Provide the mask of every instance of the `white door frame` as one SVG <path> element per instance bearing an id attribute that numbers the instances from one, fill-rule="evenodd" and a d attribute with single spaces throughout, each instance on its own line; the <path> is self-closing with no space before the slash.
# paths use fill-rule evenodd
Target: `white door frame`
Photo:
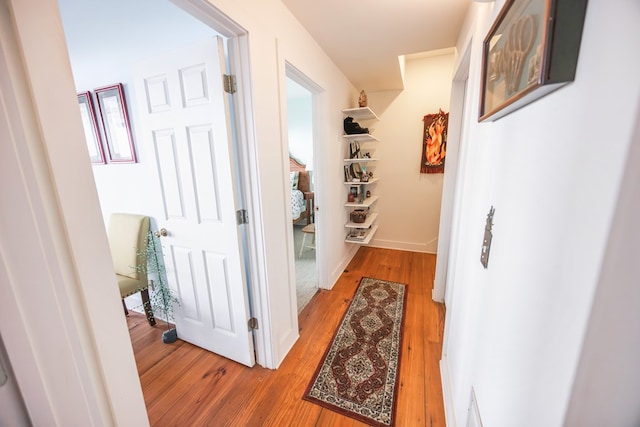
<path id="1" fill-rule="evenodd" d="M 283 134 L 282 154 L 285 176 L 289 176 L 288 110 L 286 87 L 286 79 L 289 78 L 309 91 L 312 97 L 312 120 L 314 191 L 314 213 L 316 228 L 315 236 L 316 266 L 319 289 L 329 289 L 325 255 L 326 237 L 323 231 L 323 215 L 320 207 L 324 205 L 323 191 L 325 156 L 325 150 L 319 149 L 321 139 L 320 134 L 320 122 L 321 118 L 319 112 L 324 110 L 321 105 L 323 101 L 321 95 L 324 90 L 297 68 L 287 61 L 282 59 L 279 48 L 278 53 L 280 64 L 284 63 L 284 71 L 281 75 L 280 95 L 281 115 Z M 295 247 L 290 243 L 287 248 L 289 263 L 289 281 L 292 285 L 290 291 L 293 305 L 297 307 L 296 292 L 295 260 L 296 254 Z M 293 220 L 290 199 L 286 204 L 285 214 L 289 223 Z M 293 227 L 289 227 L 287 233 L 287 242 L 293 243 Z M 289 180 L 285 179 L 285 187 L 288 195 Z"/>
<path id="2" fill-rule="evenodd" d="M 114 278 L 105 231 L 84 137 L 57 0 L 0 0 L 2 23 L 0 33 L 0 67 L 8 71 L 0 74 L 0 84 L 3 88 L 0 112 L 11 119 L 11 137 L 3 147 L 15 167 L 3 168 L 3 176 L 15 191 L 4 193 L 7 197 L 16 195 L 0 217 L 0 230 L 4 231 L 0 246 L 0 276 L 7 278 L 0 282 L 0 328 L 25 404 L 34 424 L 87 425 L 149 425 L 130 340 Z M 235 71 L 241 84 L 236 101 L 237 134 L 241 140 L 243 170 L 248 194 L 245 201 L 250 211 L 251 284 L 255 316 L 263 320 L 255 340 L 259 364 L 273 368 L 267 299 L 263 247 L 261 217 L 257 179 L 257 163 L 251 106 L 247 34 L 206 2 L 193 0 L 210 19 L 220 25 L 216 29 L 233 37 Z M 29 246 L 27 236 L 34 236 Z"/>
<path id="3" fill-rule="evenodd" d="M 460 189 L 457 183 L 463 182 L 464 168 L 462 160 L 464 156 L 463 142 L 465 137 L 462 133 L 465 126 L 463 122 L 465 115 L 465 95 L 469 71 L 471 52 L 471 41 L 469 41 L 465 48 L 462 58 L 454 76 L 452 87 L 450 115 L 450 124 L 448 136 L 447 157 L 447 165 L 445 169 L 441 207 L 436 267 L 432 297 L 434 301 L 446 303 L 445 295 L 449 293 L 446 288 L 449 281 L 446 273 L 451 270 L 449 265 L 450 253 L 455 245 L 455 233 L 454 208 L 459 196 Z"/>
<path id="4" fill-rule="evenodd" d="M 53 0 L 0 0 L 0 93 L 0 114 L 7 118 L 7 137 L 1 145 L 2 181 L 5 185 L 1 192 L 3 210 L 0 216 L 0 331 L 29 415 L 34 425 L 149 425 L 130 340 L 117 287 L 105 231 L 86 146 L 57 1 Z"/>

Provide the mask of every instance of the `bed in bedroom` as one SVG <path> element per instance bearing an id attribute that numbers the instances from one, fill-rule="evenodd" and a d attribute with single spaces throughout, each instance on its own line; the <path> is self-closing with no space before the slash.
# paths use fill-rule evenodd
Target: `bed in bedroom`
<path id="1" fill-rule="evenodd" d="M 302 164 L 293 158 L 289 157 L 290 169 L 291 199 L 293 224 L 296 224 L 305 220 L 307 225 L 314 222 L 314 194 L 311 190 L 310 174 L 306 169 L 306 165 Z"/>

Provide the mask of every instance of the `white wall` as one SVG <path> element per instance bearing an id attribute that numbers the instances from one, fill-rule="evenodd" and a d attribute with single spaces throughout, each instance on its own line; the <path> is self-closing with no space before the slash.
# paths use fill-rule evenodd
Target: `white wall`
<path id="1" fill-rule="evenodd" d="M 299 161 L 306 165 L 306 170 L 313 170 L 313 122 L 312 118 L 313 111 L 312 94 L 287 77 L 287 107 L 288 129 L 288 141 L 289 153 Z"/>
<path id="2" fill-rule="evenodd" d="M 362 123 L 382 142 L 362 144 L 363 151 L 371 150 L 372 156 L 379 159 L 375 166 L 374 175 L 382 179 L 372 188 L 372 193 L 381 196 L 374 207 L 380 227 L 372 242 L 372 246 L 414 251 L 436 253 L 443 179 L 443 174 L 420 174 L 422 149 L 423 117 L 428 114 L 437 113 L 439 108 L 448 113 L 454 57 L 454 52 L 443 51 L 441 55 L 407 60 L 405 66 L 405 91 L 389 91 L 368 93 L 369 104 L 381 121 Z"/>
<path id="3" fill-rule="evenodd" d="M 581 358 L 576 374 L 576 380 L 565 424 L 572 427 L 623 426 L 640 426 L 640 405 L 636 402 L 640 393 L 640 370 L 637 365 L 640 358 L 640 334 L 635 326 L 640 324 L 640 289 L 637 279 L 640 275 L 640 264 L 637 259 L 640 252 L 640 223 L 637 218 L 640 205 L 640 99 L 636 108 L 636 129 L 632 146 L 627 154 L 626 172 L 620 193 L 603 264 L 591 317 L 586 335 Z"/>
<path id="4" fill-rule="evenodd" d="M 117 83 L 123 83 L 138 161 L 134 164 L 120 164 L 92 165 L 105 226 L 112 212 L 127 212 L 151 215 L 159 195 L 157 174 L 153 162 L 152 147 L 145 145 L 137 127 L 139 106 L 133 88 L 133 65 L 140 60 L 185 46 L 197 41 L 216 36 L 215 31 L 168 1 L 139 0 L 133 3 L 121 0 L 115 0 L 108 3 L 96 1 L 58 0 L 77 92 L 92 91 L 96 88 Z M 132 188 L 145 188 L 145 191 L 133 191 Z M 103 141 L 106 156 L 108 157 L 106 145 Z M 117 31 L 112 30 L 117 25 Z"/>
<path id="5" fill-rule="evenodd" d="M 603 260 L 636 114 L 640 85 L 640 59 L 630 54 L 640 38 L 640 5 L 631 0 L 593 0 L 589 2 L 575 82 L 495 122 L 477 123 L 481 43 L 502 2 L 491 11 L 491 5 L 473 5 L 476 16 L 467 103 L 470 114 L 464 131 L 466 167 L 458 188 L 464 195 L 459 211 L 458 240 L 452 243 L 451 256 L 456 266 L 455 276 L 449 272 L 447 286 L 453 287 L 451 303 L 447 308 L 443 357 L 443 381 L 451 391 L 447 404 L 458 426 L 465 425 L 471 387 L 475 388 L 483 423 L 492 426 L 559 426 L 564 422 Z M 488 270 L 482 269 L 479 258 L 485 218 L 491 204 L 496 207 L 493 243 Z"/>

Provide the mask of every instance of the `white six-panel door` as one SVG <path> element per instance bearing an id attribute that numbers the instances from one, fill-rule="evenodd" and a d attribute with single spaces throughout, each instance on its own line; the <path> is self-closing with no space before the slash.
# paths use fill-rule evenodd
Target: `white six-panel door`
<path id="1" fill-rule="evenodd" d="M 255 364 L 252 336 L 247 324 L 249 317 L 248 302 L 238 226 L 236 220 L 235 166 L 229 127 L 229 110 L 222 84 L 224 58 L 221 38 L 213 38 L 177 51 L 172 51 L 138 63 L 135 68 L 135 86 L 144 135 L 142 143 L 151 145 L 156 166 L 161 197 L 154 217 L 159 228 L 167 228 L 168 236 L 162 238 L 167 276 L 181 303 L 176 309 L 175 321 L 179 338 L 248 366 Z"/>

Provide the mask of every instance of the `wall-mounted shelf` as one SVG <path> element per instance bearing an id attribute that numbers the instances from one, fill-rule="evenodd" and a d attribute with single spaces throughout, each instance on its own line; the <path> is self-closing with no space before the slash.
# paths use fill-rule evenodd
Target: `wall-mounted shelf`
<path id="1" fill-rule="evenodd" d="M 344 225 L 347 228 L 367 228 L 371 227 L 377 218 L 378 214 L 376 213 L 370 213 L 367 217 L 365 221 L 362 223 L 357 223 L 350 221 Z"/>
<path id="2" fill-rule="evenodd" d="M 360 185 L 367 185 L 375 183 L 380 180 L 378 179 L 380 178 L 373 178 L 366 182 L 344 182 L 344 184 L 349 185 L 355 186 Z"/>
<path id="3" fill-rule="evenodd" d="M 379 120 L 378 116 L 368 107 L 361 107 L 357 108 L 346 109 L 342 110 L 343 114 L 354 118 L 354 120 Z"/>
<path id="4" fill-rule="evenodd" d="M 378 200 L 378 196 L 376 195 L 364 199 L 362 203 L 354 202 L 349 202 L 345 203 L 344 207 L 355 208 L 368 208 L 374 203 Z"/>
<path id="5" fill-rule="evenodd" d="M 367 230 L 359 229 L 353 229 L 356 230 L 360 230 L 360 237 L 350 237 L 349 235 L 345 238 L 345 242 L 350 243 L 365 245 L 369 244 L 378 229 L 378 225 L 374 225 L 371 229 L 365 229 Z"/>
<path id="6" fill-rule="evenodd" d="M 374 158 L 354 158 L 352 159 L 344 159 L 344 163 L 365 163 L 378 161 L 378 159 Z"/>
<path id="7" fill-rule="evenodd" d="M 379 142 L 379 139 L 378 139 L 372 135 L 368 134 L 346 134 L 341 137 L 350 142 L 368 142 L 372 141 Z"/>
<path id="8" fill-rule="evenodd" d="M 364 193 L 371 193 L 366 190 L 368 185 L 376 183 L 380 178 L 371 178 L 367 181 L 346 181 L 351 177 L 361 178 L 366 175 L 366 171 L 372 163 L 378 161 L 378 159 L 368 157 L 345 158 L 353 156 L 371 155 L 367 149 L 361 150 L 359 143 L 374 142 L 379 142 L 378 138 L 368 133 L 366 134 L 343 134 L 343 140 L 347 142 L 346 155 L 343 160 L 345 165 L 345 180 L 344 184 L 350 186 L 349 191 L 354 193 L 358 201 L 344 203 L 345 208 L 349 211 L 349 217 L 354 209 L 365 209 L 368 213 L 366 220 L 362 223 L 356 223 L 350 220 L 344 225 L 348 232 L 344 242 L 365 245 L 370 243 L 378 229 L 379 225 L 376 223 L 378 214 L 371 211 L 371 207 L 378 199 L 378 195 L 364 198 Z M 379 120 L 378 116 L 368 107 L 360 107 L 341 110 L 346 117 L 352 117 L 354 121 Z M 356 164 L 363 164 L 360 169 Z"/>

